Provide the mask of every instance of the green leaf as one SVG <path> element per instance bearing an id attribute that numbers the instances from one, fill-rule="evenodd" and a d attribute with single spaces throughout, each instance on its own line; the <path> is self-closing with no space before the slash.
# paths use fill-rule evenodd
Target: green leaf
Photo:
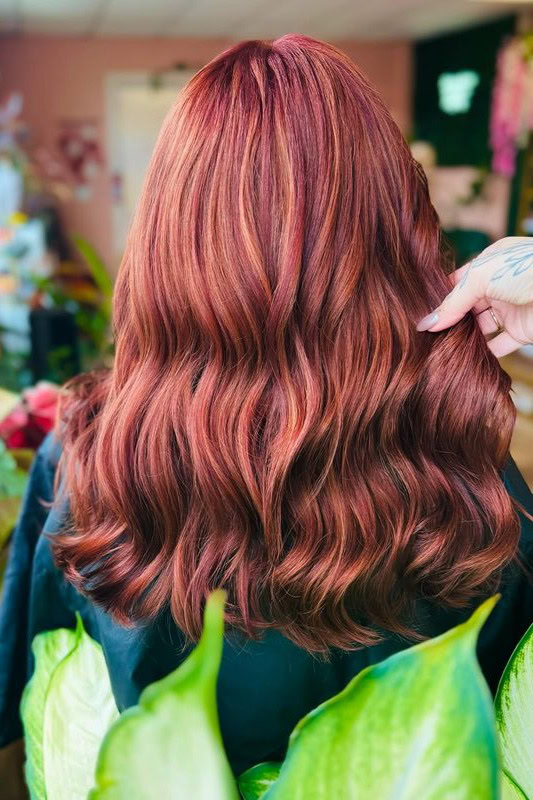
<path id="1" fill-rule="evenodd" d="M 197 646 L 183 663 L 170 675 L 146 688 L 141 695 L 139 705 L 124 712 L 106 736 L 99 755 L 96 772 L 96 787 L 89 795 L 90 800 L 152 800 L 158 798 L 175 800 L 238 800 L 237 786 L 225 754 L 219 726 L 216 697 L 216 687 L 223 646 L 224 592 L 217 591 L 211 595 L 206 605 L 203 634 Z"/>
<path id="2" fill-rule="evenodd" d="M 15 468 L 15 469 L 0 473 L 0 497 L 5 498 L 21 498 L 23 495 L 27 480 L 27 473 L 22 470 Z"/>
<path id="3" fill-rule="evenodd" d="M 39 634 L 33 639 L 32 648 L 35 659 L 35 669 L 32 677 L 26 686 L 22 696 L 20 712 L 24 728 L 26 757 L 25 770 L 26 780 L 32 800 L 45 800 L 47 796 L 45 788 L 43 756 L 45 706 L 48 691 L 53 673 L 59 664 L 76 645 L 77 637 L 75 631 L 67 629 L 58 629 L 50 632 Z"/>
<path id="4" fill-rule="evenodd" d="M 502 795 L 501 793 L 502 800 L 527 800 L 527 798 L 519 788 L 503 770 L 501 774 L 502 782 Z"/>
<path id="5" fill-rule="evenodd" d="M 23 699 L 22 713 L 27 741 L 31 738 L 33 742 L 28 752 L 27 776 L 33 798 L 56 800 L 85 800 L 92 784 L 98 751 L 105 734 L 118 715 L 101 646 L 85 632 L 81 618 L 78 614 L 76 631 L 57 631 L 41 634 L 35 639 L 36 671 L 36 686 Z M 45 794 L 39 794 L 43 789 L 43 775 Z"/>
<path id="6" fill-rule="evenodd" d="M 527 797 L 533 798 L 533 625 L 531 625 L 516 647 L 506 667 L 499 684 L 495 701 L 497 727 L 500 734 L 503 766 L 508 775 Z"/>
<path id="7" fill-rule="evenodd" d="M 106 267 L 103 261 L 90 243 L 84 237 L 75 234 L 72 239 L 85 261 L 93 279 L 96 285 L 109 305 L 113 290 L 113 284 Z"/>
<path id="8" fill-rule="evenodd" d="M 12 470 L 16 468 L 16 462 L 13 456 L 9 451 L 6 446 L 4 441 L 0 438 L 0 474 L 8 470 Z"/>
<path id="9" fill-rule="evenodd" d="M 27 479 L 27 473 L 19 468 L 15 459 L 12 454 L 6 447 L 4 442 L 0 438 L 0 499 L 7 498 L 22 497 Z"/>
<path id="10" fill-rule="evenodd" d="M 19 468 L 27 473 L 30 469 L 35 455 L 35 449 L 25 447 L 23 448 L 10 448 L 10 452 Z"/>
<path id="11" fill-rule="evenodd" d="M 299 723 L 291 735 L 288 751 L 278 779 L 266 793 L 265 800 L 329 800 L 336 798 L 364 800 L 445 800 L 496 800 L 499 795 L 499 760 L 492 700 L 476 659 L 475 650 L 478 633 L 497 600 L 497 595 L 483 603 L 466 622 L 438 637 L 398 653 L 358 674 L 340 694 L 322 704 Z"/>
<path id="12" fill-rule="evenodd" d="M 265 762 L 252 767 L 241 775 L 238 780 L 239 788 L 244 800 L 260 800 L 277 779 L 279 775 L 281 764 L 277 762 Z"/>
<path id="13" fill-rule="evenodd" d="M 0 549 L 5 545 L 16 524 L 18 517 L 22 500 L 21 497 L 5 497 L 0 499 Z"/>

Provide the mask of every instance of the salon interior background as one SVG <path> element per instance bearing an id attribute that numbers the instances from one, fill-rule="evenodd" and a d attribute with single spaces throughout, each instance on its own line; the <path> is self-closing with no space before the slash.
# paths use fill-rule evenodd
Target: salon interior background
<path id="1" fill-rule="evenodd" d="M 433 201 L 460 262 L 470 257 L 493 240 L 507 234 L 533 235 L 533 3 L 479 0 L 234 0 L 0 0 L 0 439 L 34 447 L 40 434 L 12 421 L 22 391 L 44 379 L 58 385 L 71 374 L 112 360 L 109 332 L 109 295 L 150 153 L 164 115 L 184 82 L 209 59 L 235 41 L 245 38 L 274 38 L 288 32 L 301 32 L 336 43 L 357 62 L 375 84 L 427 172 Z M 519 417 L 512 451 L 533 484 L 533 348 L 526 348 L 504 362 L 513 378 Z"/>

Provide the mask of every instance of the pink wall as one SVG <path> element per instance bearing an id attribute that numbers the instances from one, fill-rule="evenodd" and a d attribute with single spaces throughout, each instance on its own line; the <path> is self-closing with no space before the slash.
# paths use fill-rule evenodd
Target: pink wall
<path id="1" fill-rule="evenodd" d="M 25 104 L 23 118 L 29 124 L 32 146 L 41 145 L 53 149 L 58 129 L 58 121 L 62 119 L 94 119 L 98 125 L 101 141 L 105 147 L 105 103 L 104 80 L 110 71 L 162 69 L 179 62 L 198 67 L 232 43 L 224 39 L 138 39 L 116 38 L 98 39 L 27 37 L 0 40 L 0 98 L 14 89 L 22 92 Z M 376 85 L 403 131 L 408 133 L 411 117 L 411 48 L 408 42 L 352 42 L 336 43 L 351 56 Z M 87 202 L 72 200 L 65 204 L 62 212 L 69 231 L 83 234 L 95 245 L 114 272 L 117 266 L 111 263 L 111 194 L 109 173 L 104 168 L 94 181 L 92 198 Z"/>

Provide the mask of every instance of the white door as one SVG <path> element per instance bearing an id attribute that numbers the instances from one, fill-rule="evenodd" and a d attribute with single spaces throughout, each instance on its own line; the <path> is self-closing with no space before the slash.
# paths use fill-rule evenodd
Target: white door
<path id="1" fill-rule="evenodd" d="M 173 104 L 179 91 L 196 71 L 184 69 L 166 73 L 161 76 L 155 85 L 150 73 L 111 73 L 106 80 L 108 152 L 113 194 L 112 217 L 113 254 L 118 264 L 122 255 L 130 223 L 141 192 L 148 164 L 162 123 L 168 111 Z"/>

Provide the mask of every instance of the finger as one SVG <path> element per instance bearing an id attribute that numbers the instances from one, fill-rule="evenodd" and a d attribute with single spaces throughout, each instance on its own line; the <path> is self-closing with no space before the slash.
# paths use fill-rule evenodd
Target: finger
<path id="1" fill-rule="evenodd" d="M 515 339 L 506 331 L 504 331 L 492 339 L 488 344 L 488 346 L 495 356 L 499 358 L 515 351 L 524 345 Z"/>
<path id="2" fill-rule="evenodd" d="M 457 269 L 448 276 L 450 277 L 452 284 L 456 285 L 464 278 L 465 278 L 474 260 L 467 262 L 461 267 Z M 490 302 L 483 299 L 472 306 L 472 310 L 477 314 L 481 313 L 490 307 Z"/>
<path id="3" fill-rule="evenodd" d="M 453 285 L 457 284 L 462 278 L 466 276 L 466 274 L 470 268 L 472 262 L 470 261 L 450 274 L 449 276 Z"/>
<path id="4" fill-rule="evenodd" d="M 490 311 L 487 309 L 477 315 L 476 320 L 481 330 L 485 335 L 489 335 L 497 332 L 501 328 L 496 323 Z"/>
<path id="5" fill-rule="evenodd" d="M 433 312 L 422 319 L 417 326 L 417 331 L 424 331 L 437 332 L 447 328 L 459 321 L 468 311 L 477 306 L 480 311 L 485 310 L 486 306 L 479 305 L 484 297 L 484 293 L 478 281 L 469 281 L 462 286 L 457 285 L 447 296 L 438 308 Z"/>

